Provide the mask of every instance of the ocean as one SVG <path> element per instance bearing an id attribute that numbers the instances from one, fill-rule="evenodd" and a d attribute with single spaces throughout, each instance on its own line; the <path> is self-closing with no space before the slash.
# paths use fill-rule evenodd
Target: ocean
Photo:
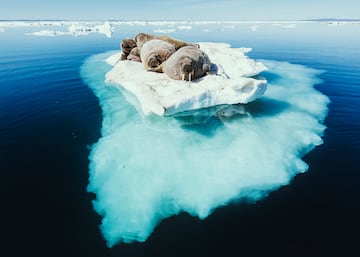
<path id="1" fill-rule="evenodd" d="M 3 256 L 18 256 L 33 254 L 40 256 L 257 256 L 265 254 L 290 256 L 339 254 L 345 256 L 358 252 L 360 221 L 360 179 L 359 175 L 360 131 L 360 23 L 329 24 L 325 22 L 257 22 L 171 23 L 113 22 L 114 32 L 111 36 L 99 33 L 73 35 L 54 33 L 50 36 L 37 36 L 30 33 L 44 29 L 38 26 L 20 26 L 0 25 L 0 75 L 0 177 L 2 236 L 0 247 Z M 309 166 L 302 172 L 296 172 L 256 199 L 229 201 L 212 209 L 208 216 L 199 219 L 195 213 L 183 208 L 175 215 L 160 219 L 144 242 L 125 243 L 116 241 L 109 246 L 109 236 L 101 225 L 109 210 L 94 207 L 94 202 L 112 200 L 101 193 L 104 188 L 117 191 L 116 187 L 101 187 L 109 181 L 93 180 L 98 161 L 110 159 L 116 163 L 116 151 L 109 153 L 93 149 L 106 148 L 106 136 L 112 136 L 112 143 L 121 145 L 121 154 L 129 159 L 138 154 L 136 161 L 154 161 L 155 167 L 173 170 L 180 165 L 175 158 L 162 162 L 153 159 L 155 155 L 145 155 L 152 149 L 165 149 L 162 154 L 167 153 L 169 146 L 163 143 L 172 131 L 184 133 L 186 139 L 193 139 L 194 149 L 205 141 L 225 134 L 214 146 L 233 147 L 233 132 L 244 123 L 252 124 L 257 117 L 248 117 L 230 122 L 231 133 L 214 118 L 190 127 L 177 123 L 176 119 L 144 118 L 122 92 L 111 86 L 105 93 L 95 90 L 93 84 L 103 83 L 102 77 L 111 67 L 101 63 L 102 59 L 119 50 L 120 41 L 126 37 L 132 37 L 141 32 L 164 34 L 191 42 L 223 42 L 235 47 L 250 47 L 249 57 L 270 64 L 284 79 L 275 76 L 271 69 L 263 74 L 270 82 L 296 86 L 310 76 L 315 89 L 329 100 L 324 118 L 318 118 L 325 127 L 318 132 L 323 142 L 307 149 L 304 156 L 298 155 Z M 196 163 L 185 167 L 195 174 L 205 164 L 207 156 L 183 151 L 190 156 L 197 156 Z M 49 30 L 66 32 L 66 25 L 56 23 L 52 26 L 44 25 Z M 157 129 L 155 134 L 143 134 L 142 123 L 151 129 Z M 270 137 L 255 145 L 265 148 L 273 134 L 261 134 Z M 283 137 L 284 141 L 292 147 L 297 137 Z M 284 127 L 265 127 L 283 135 Z M 124 145 L 127 137 L 141 147 Z M 117 117 L 120 125 L 112 120 L 110 131 L 105 121 Z M 261 119 L 261 112 L 270 113 L 276 110 L 260 109 L 256 113 Z M 136 190 L 154 190 L 140 183 Z M 121 191 L 123 198 L 120 204 L 132 204 Z M 225 188 L 211 187 L 207 193 L 224 190 Z M 185 146 L 174 141 L 174 147 L 181 149 Z M 310 98 L 304 96 L 303 103 L 312 102 Z M 122 135 L 127 127 L 132 133 Z M 156 211 L 164 208 L 157 202 Z M 169 131 L 159 130 L 164 124 Z M 206 176 L 200 176 L 199 180 L 206 181 Z M 194 192 L 189 198 L 197 199 Z M 317 130 L 310 126 L 306 131 Z M 270 103 L 265 108 L 275 108 Z M 251 175 L 257 177 L 256 169 Z M 245 149 L 251 149 L 250 143 Z M 163 148 L 153 147 L 158 144 Z M 304 119 L 297 122 L 308 122 Z M 218 147 L 211 152 L 219 151 Z"/>

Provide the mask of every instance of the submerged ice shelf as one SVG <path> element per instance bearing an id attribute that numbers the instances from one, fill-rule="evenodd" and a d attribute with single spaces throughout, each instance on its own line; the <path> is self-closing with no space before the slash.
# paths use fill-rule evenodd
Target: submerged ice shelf
<path id="1" fill-rule="evenodd" d="M 101 230 L 109 248 L 121 242 L 129 243 L 137 241 L 142 242 L 148 238 L 159 223 L 164 219 L 183 212 L 202 219 L 206 218 L 217 208 L 228 204 L 237 199 L 247 199 L 255 201 L 264 197 L 271 191 L 289 183 L 296 174 L 307 171 L 308 166 L 301 158 L 316 146 L 322 143 L 322 135 L 325 128 L 323 121 L 327 113 L 327 105 L 330 99 L 313 88 L 319 81 L 317 76 L 321 72 L 306 67 L 285 62 L 262 61 L 269 69 L 263 74 L 269 79 L 266 94 L 255 102 L 244 105 L 232 105 L 230 109 L 211 112 L 211 108 L 164 118 L 156 115 L 146 116 L 137 110 L 138 105 L 129 103 L 129 95 L 105 84 L 104 77 L 110 67 L 104 60 L 109 57 L 109 53 L 91 56 L 82 66 L 81 76 L 98 98 L 103 112 L 102 135 L 98 142 L 92 146 L 90 156 L 88 191 L 97 195 L 93 202 L 95 210 L 102 216 Z M 220 114 L 222 117 L 213 117 L 213 113 Z"/>
<path id="2" fill-rule="evenodd" d="M 267 83 L 265 79 L 256 79 L 252 77 L 267 69 L 262 63 L 254 61 L 244 54 L 252 50 L 248 48 L 231 48 L 230 45 L 222 43 L 199 43 L 201 49 L 208 54 L 212 63 L 216 65 L 217 69 L 217 74 L 205 76 L 192 82 L 172 80 L 164 74 L 146 71 L 142 63 L 127 61 L 119 61 L 120 55 L 116 54 L 108 58 L 107 62 L 114 65 L 113 69 L 106 74 L 106 82 L 123 88 L 130 92 L 137 97 L 145 114 L 153 113 L 162 116 L 170 115 L 185 111 L 193 110 L 226 104 L 245 104 L 253 101 L 262 96 L 265 92 Z"/>

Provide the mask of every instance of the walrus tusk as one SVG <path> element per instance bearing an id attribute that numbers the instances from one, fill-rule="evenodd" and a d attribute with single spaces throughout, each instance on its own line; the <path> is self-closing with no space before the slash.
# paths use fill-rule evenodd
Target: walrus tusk
<path id="1" fill-rule="evenodd" d="M 205 75 L 209 69 L 211 62 L 209 58 L 206 53 L 199 49 L 193 46 L 184 46 L 171 55 L 166 61 L 162 63 L 163 68 L 163 72 L 169 77 L 173 79 L 180 80 L 185 80 L 190 81 L 195 80 Z"/>

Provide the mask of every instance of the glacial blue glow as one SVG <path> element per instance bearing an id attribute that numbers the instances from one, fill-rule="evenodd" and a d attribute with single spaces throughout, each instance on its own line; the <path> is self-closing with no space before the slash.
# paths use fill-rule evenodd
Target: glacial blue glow
<path id="1" fill-rule="evenodd" d="M 307 171 L 308 167 L 300 158 L 322 142 L 321 137 L 325 128 L 322 123 L 327 113 L 328 98 L 314 89 L 319 71 L 302 66 L 288 63 L 262 60 L 270 70 L 262 74 L 269 82 L 265 96 L 253 103 L 243 106 L 218 107 L 185 114 L 175 117 L 144 116 L 135 98 L 118 88 L 104 84 L 105 74 L 111 67 L 103 61 L 110 53 L 90 57 L 82 67 L 81 74 L 83 78 L 99 99 L 103 113 L 102 136 L 96 144 L 91 147 L 88 191 L 95 193 L 94 208 L 102 217 L 101 231 L 109 247 L 120 242 L 146 241 L 158 223 L 163 219 L 182 212 L 204 219 L 216 208 L 238 199 L 258 200 L 266 196 L 269 192 L 289 183 L 296 174 Z"/>

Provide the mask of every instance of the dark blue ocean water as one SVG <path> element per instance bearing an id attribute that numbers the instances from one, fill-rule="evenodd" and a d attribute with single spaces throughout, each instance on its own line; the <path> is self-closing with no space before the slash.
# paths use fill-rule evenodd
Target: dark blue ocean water
<path id="1" fill-rule="evenodd" d="M 243 24 L 230 28 L 219 25 L 196 26 L 191 30 L 182 30 L 169 35 L 191 41 L 204 41 L 227 42 L 236 47 L 252 47 L 251 57 L 257 59 L 269 59 L 301 64 L 325 71 L 319 76 L 323 81 L 315 87 L 330 98 L 329 112 L 325 122 L 327 128 L 323 137 L 324 143 L 303 158 L 309 165 L 308 172 L 296 176 L 292 183 L 272 193 L 265 199 L 255 204 L 236 204 L 218 209 L 210 217 L 201 221 L 186 214 L 182 214 L 163 221 L 145 243 L 123 244 L 108 249 L 99 229 L 100 217 L 94 210 L 91 202 L 94 196 L 87 192 L 89 156 L 90 148 L 100 137 L 102 114 L 98 100 L 80 77 L 80 67 L 87 58 L 95 54 L 117 49 L 122 38 L 134 35 L 142 31 L 151 32 L 158 27 L 148 26 L 118 26 L 112 38 L 107 38 L 103 35 L 48 37 L 24 36 L 24 28 L 7 28 L 0 35 L 0 157 L 1 229 L 3 237 L 0 246 L 1 256 L 17 256 L 32 254 L 43 256 L 252 256 L 267 254 L 290 256 L 337 253 L 344 256 L 351 252 L 358 252 L 360 221 L 360 181 L 359 170 L 360 160 L 360 27 L 357 23 L 338 26 L 317 23 L 313 24 L 299 24 L 294 28 L 282 28 L 268 24 L 260 24 L 255 31 L 251 29 L 252 24 Z"/>

